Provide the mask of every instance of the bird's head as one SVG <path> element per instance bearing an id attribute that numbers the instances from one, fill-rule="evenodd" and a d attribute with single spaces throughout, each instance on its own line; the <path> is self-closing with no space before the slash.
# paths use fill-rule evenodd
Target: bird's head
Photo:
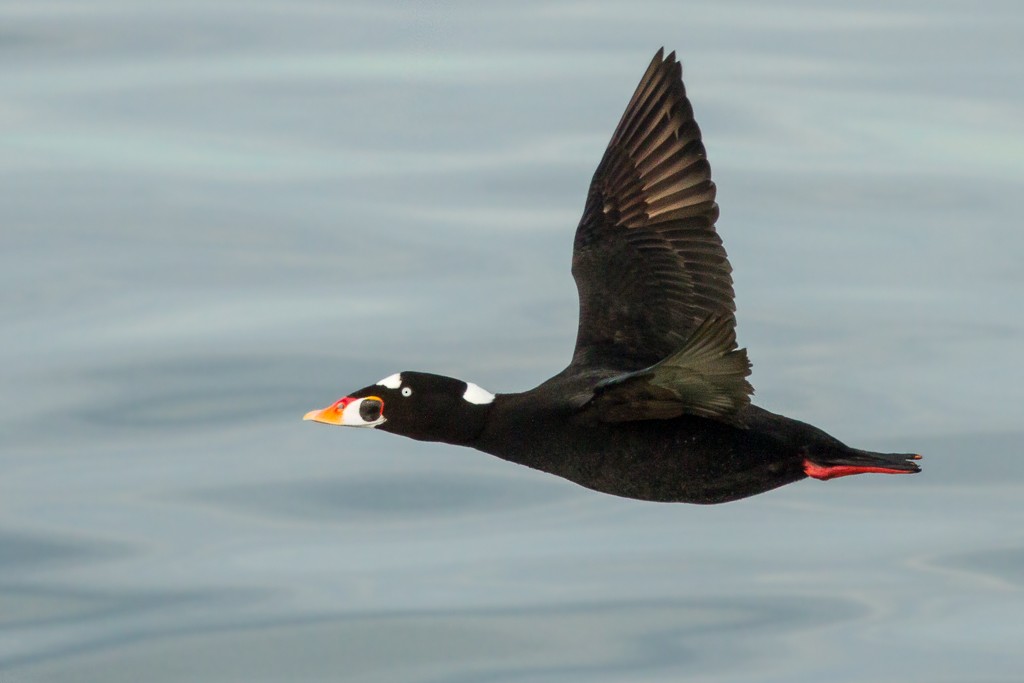
<path id="1" fill-rule="evenodd" d="M 495 396 L 475 384 L 440 375 L 410 371 L 391 375 L 372 385 L 349 394 L 323 409 L 310 411 L 303 419 L 332 425 L 375 428 L 424 441 L 440 441 L 456 444 L 467 444 L 476 439 L 483 427 Z"/>

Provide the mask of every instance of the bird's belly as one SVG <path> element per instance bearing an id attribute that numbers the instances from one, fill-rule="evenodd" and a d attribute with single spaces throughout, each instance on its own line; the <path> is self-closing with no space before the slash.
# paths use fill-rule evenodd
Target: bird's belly
<path id="1" fill-rule="evenodd" d="M 701 418 L 684 417 L 668 421 L 645 421 L 612 425 L 602 424 L 558 430 L 539 430 L 537 438 L 523 439 L 521 433 L 516 447 L 504 453 L 487 450 L 494 454 L 562 477 L 596 491 L 629 498 L 659 502 L 720 503 L 751 496 L 803 478 L 802 460 L 772 438 Z"/>

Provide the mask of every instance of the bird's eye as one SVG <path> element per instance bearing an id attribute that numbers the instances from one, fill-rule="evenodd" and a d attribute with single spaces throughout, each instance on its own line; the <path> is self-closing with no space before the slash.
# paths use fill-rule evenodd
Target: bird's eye
<path id="1" fill-rule="evenodd" d="M 402 387 L 401 392 L 402 396 L 407 397 L 411 396 L 413 392 L 411 388 L 409 387 Z"/>

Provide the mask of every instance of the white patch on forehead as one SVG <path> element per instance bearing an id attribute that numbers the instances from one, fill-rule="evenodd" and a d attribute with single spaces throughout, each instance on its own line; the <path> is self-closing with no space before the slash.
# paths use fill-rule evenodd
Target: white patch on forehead
<path id="1" fill-rule="evenodd" d="M 463 399 L 471 403 L 479 405 L 483 405 L 491 403 L 495 398 L 494 394 L 490 393 L 474 383 L 467 382 L 467 388 L 463 395 Z"/>
<path id="2" fill-rule="evenodd" d="M 376 385 L 383 386 L 390 389 L 399 389 L 402 383 L 401 373 L 395 373 L 377 382 Z"/>

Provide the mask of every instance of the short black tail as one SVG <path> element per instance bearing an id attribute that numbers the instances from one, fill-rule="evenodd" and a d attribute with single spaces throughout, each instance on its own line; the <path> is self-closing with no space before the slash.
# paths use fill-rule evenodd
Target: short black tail
<path id="1" fill-rule="evenodd" d="M 880 453 L 849 448 L 833 457 L 814 457 L 816 459 L 804 458 L 804 471 L 810 477 L 823 480 L 864 473 L 905 474 L 920 472 L 920 468 L 915 461 L 922 458 L 917 454 L 894 454 Z"/>

